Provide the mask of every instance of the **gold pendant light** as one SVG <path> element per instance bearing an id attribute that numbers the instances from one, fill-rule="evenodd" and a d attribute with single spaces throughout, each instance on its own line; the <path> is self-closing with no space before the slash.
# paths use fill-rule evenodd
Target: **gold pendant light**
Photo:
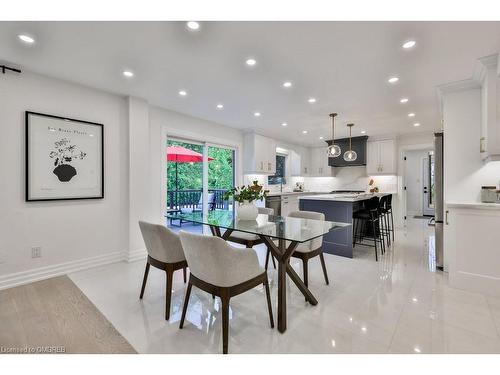
<path id="1" fill-rule="evenodd" d="M 341 150 L 339 146 L 334 144 L 335 138 L 334 133 L 335 125 L 334 120 L 337 115 L 337 113 L 332 113 L 329 115 L 332 119 L 332 138 L 331 145 L 329 145 L 327 149 L 327 153 L 328 157 L 333 157 L 335 158 L 341 155 Z"/>
<path id="2" fill-rule="evenodd" d="M 353 150 L 352 149 L 352 127 L 355 125 L 351 123 L 346 125 L 349 127 L 350 136 L 349 134 L 349 150 L 344 153 L 343 157 L 345 161 L 350 162 L 355 161 L 357 158 L 357 153 Z"/>

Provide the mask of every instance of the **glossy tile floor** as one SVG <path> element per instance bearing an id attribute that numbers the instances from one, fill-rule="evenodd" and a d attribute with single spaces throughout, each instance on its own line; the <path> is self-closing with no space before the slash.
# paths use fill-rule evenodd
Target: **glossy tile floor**
<path id="1" fill-rule="evenodd" d="M 283 334 L 269 327 L 265 298 L 261 287 L 231 299 L 229 346 L 229 353 L 500 353 L 500 300 L 448 287 L 447 275 L 435 271 L 433 251 L 433 230 L 427 226 L 427 220 L 412 219 L 406 230 L 396 231 L 396 243 L 377 264 L 371 247 L 356 247 L 356 259 L 348 259 L 325 254 L 331 285 L 325 286 L 318 258 L 310 261 L 309 281 L 311 289 L 319 301 L 318 306 L 309 306 L 293 284 L 288 283 L 288 330 Z M 118 263 L 71 274 L 71 278 L 87 296 L 139 353 L 220 353 L 222 349 L 220 301 L 193 287 L 184 330 L 178 329 L 185 289 L 180 271 L 174 275 L 173 298 L 170 322 L 164 321 L 164 301 L 165 273 L 151 268 L 144 300 L 138 300 L 145 261 Z M 276 270 L 269 269 L 274 312 L 276 313 Z M 258 246 L 259 259 L 264 262 L 265 248 Z M 292 264 L 301 276 L 301 263 L 294 259 Z"/>

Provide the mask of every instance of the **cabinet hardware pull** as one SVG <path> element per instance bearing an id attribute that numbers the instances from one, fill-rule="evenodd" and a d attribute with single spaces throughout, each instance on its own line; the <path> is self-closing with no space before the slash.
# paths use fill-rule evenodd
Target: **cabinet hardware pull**
<path id="1" fill-rule="evenodd" d="M 448 225 L 449 225 L 448 217 L 449 211 L 450 210 L 446 210 L 445 215 L 445 224 Z"/>

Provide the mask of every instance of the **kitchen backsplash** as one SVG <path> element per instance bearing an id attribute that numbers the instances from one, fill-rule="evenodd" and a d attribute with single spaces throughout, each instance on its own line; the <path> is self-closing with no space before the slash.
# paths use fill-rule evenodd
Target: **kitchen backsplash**
<path id="1" fill-rule="evenodd" d="M 370 178 L 375 180 L 374 186 L 377 186 L 381 192 L 397 192 L 398 182 L 397 176 L 372 176 L 372 177 L 366 175 L 366 169 L 363 165 L 359 167 L 338 168 L 335 177 L 290 177 L 287 179 L 286 189 L 293 189 L 296 182 L 304 182 L 304 189 L 309 191 L 328 192 L 334 190 L 368 190 L 368 185 Z M 255 180 L 259 181 L 259 184 L 264 186 L 271 191 L 280 189 L 280 185 L 267 185 L 267 176 L 261 175 L 244 175 L 244 183 L 249 184 Z"/>

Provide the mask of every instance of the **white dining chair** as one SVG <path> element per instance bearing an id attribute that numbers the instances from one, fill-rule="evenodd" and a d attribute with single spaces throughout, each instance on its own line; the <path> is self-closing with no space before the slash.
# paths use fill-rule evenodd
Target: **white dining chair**
<path id="1" fill-rule="evenodd" d="M 227 240 L 228 241 L 245 245 L 247 248 L 251 248 L 256 245 L 264 243 L 264 241 L 257 235 L 249 233 L 241 232 L 233 232 Z M 258 207 L 258 213 L 267 215 L 271 216 L 274 215 L 274 209 L 265 207 Z M 271 253 L 271 252 L 268 248 L 267 250 L 265 262 L 265 268 L 267 271 L 269 259 L 271 257 L 273 265 L 276 270 L 276 266 L 274 258 Z"/>
<path id="2" fill-rule="evenodd" d="M 179 234 L 186 258 L 190 268 L 190 274 L 179 328 L 183 328 L 191 291 L 193 285 L 206 292 L 220 297 L 222 302 L 223 353 L 228 354 L 229 307 L 230 298 L 263 284 L 265 289 L 271 329 L 274 325 L 267 274 L 264 269 L 260 267 L 255 250 L 235 248 L 221 238 L 190 233 L 181 230 Z"/>
<path id="3" fill-rule="evenodd" d="M 140 228 L 146 247 L 148 254 L 140 295 L 141 300 L 144 294 L 150 267 L 151 265 L 166 272 L 166 291 L 165 314 L 165 319 L 169 321 L 171 298 L 172 292 L 173 274 L 176 270 L 183 269 L 184 282 L 186 282 L 186 272 L 187 264 L 180 239 L 178 235 L 163 225 L 155 224 L 142 221 L 139 221 Z"/>
<path id="4" fill-rule="evenodd" d="M 301 259 L 303 264 L 303 280 L 305 285 L 308 286 L 308 260 L 314 257 L 319 256 L 326 284 L 329 285 L 328 276 L 322 249 L 323 238 L 322 236 L 306 242 L 298 244 L 292 256 L 293 257 Z M 294 211 L 289 214 L 289 217 L 325 221 L 325 215 L 321 213 L 309 211 Z"/>

